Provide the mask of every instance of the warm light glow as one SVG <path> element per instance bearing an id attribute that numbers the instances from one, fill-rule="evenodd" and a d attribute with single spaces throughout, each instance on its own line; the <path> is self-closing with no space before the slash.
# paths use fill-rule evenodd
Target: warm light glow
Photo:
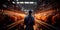
<path id="1" fill-rule="evenodd" d="M 24 18 L 25 18 L 26 14 L 23 13 L 14 12 L 14 11 L 4 11 L 5 14 L 9 15 L 12 18 L 12 20 L 15 20 L 15 22 L 9 25 L 7 27 L 10 27 L 7 30 L 11 29 L 12 28 L 24 21 Z M 33 15 L 35 19 L 35 22 L 38 22 L 40 25 L 44 25 L 45 28 L 47 26 L 47 29 L 49 25 L 51 27 L 52 26 L 44 22 L 46 21 L 47 18 L 49 15 L 52 15 L 52 14 L 54 11 L 52 11 L 50 10 L 50 11 L 46 11 L 46 12 L 45 11 L 40 13 L 37 13 Z M 38 24 L 35 24 L 34 29 L 36 29 L 39 26 Z M 54 21 L 55 17 L 53 17 L 53 21 Z M 44 21 L 43 23 L 42 21 Z M 60 17 L 57 15 L 57 16 Z M 42 21 L 39 20 L 42 20 Z M 35 15 L 35 16 L 34 15 Z M 23 24 L 23 23 L 22 23 Z M 38 25 L 38 26 L 37 26 Z M 53 27 L 53 26 L 52 27 Z"/>
<path id="2" fill-rule="evenodd" d="M 5 14 L 9 15 L 9 16 L 13 18 L 11 19 L 15 19 L 13 21 L 16 19 L 20 19 L 18 20 L 24 19 L 24 18 L 26 15 L 22 13 L 15 12 L 11 11 L 5 11 Z"/>
<path id="3" fill-rule="evenodd" d="M 55 11 L 51 10 L 50 11 L 46 11 L 45 13 L 45 11 L 40 13 L 35 14 L 35 18 L 39 20 L 42 20 L 46 22 L 46 18 L 47 20 L 48 16 L 53 15 L 51 14 Z"/>

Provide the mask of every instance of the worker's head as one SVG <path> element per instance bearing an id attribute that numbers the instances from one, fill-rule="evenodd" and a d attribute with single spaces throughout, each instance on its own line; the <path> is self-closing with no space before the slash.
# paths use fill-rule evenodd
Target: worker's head
<path id="1" fill-rule="evenodd" d="M 33 14 L 32 13 L 31 9 L 30 11 L 29 9 L 29 15 Z"/>

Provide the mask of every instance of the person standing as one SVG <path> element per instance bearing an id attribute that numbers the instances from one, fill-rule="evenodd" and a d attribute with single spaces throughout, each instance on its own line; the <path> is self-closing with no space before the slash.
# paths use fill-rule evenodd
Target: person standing
<path id="1" fill-rule="evenodd" d="M 25 30 L 34 30 L 33 25 L 35 24 L 34 21 L 34 17 L 32 16 L 32 12 L 33 11 L 29 10 L 29 15 L 25 17 L 24 22 L 24 23 L 26 26 Z"/>

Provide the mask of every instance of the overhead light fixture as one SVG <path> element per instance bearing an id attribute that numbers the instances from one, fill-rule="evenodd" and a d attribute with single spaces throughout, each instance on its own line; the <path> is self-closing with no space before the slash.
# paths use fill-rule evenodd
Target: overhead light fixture
<path id="1" fill-rule="evenodd" d="M 37 2 L 30 2 L 30 4 L 37 4 Z"/>
<path id="2" fill-rule="evenodd" d="M 20 2 L 20 4 L 24 4 L 24 2 Z"/>
<path id="3" fill-rule="evenodd" d="M 17 4 L 15 3 L 20 4 L 37 4 L 37 2 L 12 2 L 13 4 Z"/>
<path id="4" fill-rule="evenodd" d="M 30 4 L 34 4 L 34 2 L 30 2 Z"/>
<path id="5" fill-rule="evenodd" d="M 19 4 L 19 2 L 16 3 Z"/>
<path id="6" fill-rule="evenodd" d="M 25 4 L 29 4 L 29 2 L 24 2 Z"/>
<path id="7" fill-rule="evenodd" d="M 15 4 L 15 2 L 13 2 L 11 3 Z"/>
<path id="8" fill-rule="evenodd" d="M 15 0 L 17 1 L 19 0 Z"/>

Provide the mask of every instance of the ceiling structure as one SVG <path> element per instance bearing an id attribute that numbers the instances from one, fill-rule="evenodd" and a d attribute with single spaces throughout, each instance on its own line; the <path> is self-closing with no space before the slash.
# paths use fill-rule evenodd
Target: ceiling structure
<path id="1" fill-rule="evenodd" d="M 11 5 L 12 4 L 16 4 L 16 6 L 21 7 L 21 9 L 25 10 L 26 9 L 40 10 L 46 10 L 51 8 L 55 8 L 55 9 L 59 8 L 60 10 L 59 6 L 60 8 L 60 5 L 58 4 L 60 4 L 58 0 L 1 0 L 0 4 L 1 3 L 2 4 L 6 4 L 4 5 L 0 5 L 8 8 L 7 6 Z M 3 8 L 2 6 L 1 8 Z"/>
<path id="2" fill-rule="evenodd" d="M 36 8 L 37 4 L 37 1 L 36 3 L 37 0 L 15 0 L 11 3 L 13 3 L 27 10 L 29 9 L 33 9 Z"/>

